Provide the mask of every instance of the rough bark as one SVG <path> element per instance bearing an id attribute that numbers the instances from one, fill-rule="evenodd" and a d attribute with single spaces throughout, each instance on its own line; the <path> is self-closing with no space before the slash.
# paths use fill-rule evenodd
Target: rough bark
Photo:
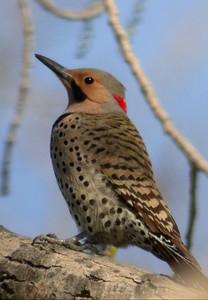
<path id="1" fill-rule="evenodd" d="M 92 254 L 87 254 L 69 250 L 61 246 L 48 244 L 31 244 L 32 239 L 12 233 L 0 225 L 0 299 L 100 299 L 185 299 L 206 299 L 206 295 L 198 294 L 196 290 L 187 289 L 181 286 L 168 277 L 156 274 L 131 266 L 116 263 L 111 257 Z"/>

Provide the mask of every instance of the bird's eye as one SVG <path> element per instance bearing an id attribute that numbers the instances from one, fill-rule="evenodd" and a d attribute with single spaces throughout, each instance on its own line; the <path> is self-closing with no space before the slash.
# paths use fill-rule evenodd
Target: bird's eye
<path id="1" fill-rule="evenodd" d="M 84 78 L 84 82 L 87 84 L 91 84 L 95 81 L 94 80 L 92 77 L 88 76 L 87 76 Z"/>

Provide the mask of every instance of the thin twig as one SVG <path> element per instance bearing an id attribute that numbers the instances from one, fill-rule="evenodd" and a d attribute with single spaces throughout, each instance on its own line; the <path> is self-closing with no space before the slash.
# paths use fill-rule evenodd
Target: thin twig
<path id="1" fill-rule="evenodd" d="M 70 10 L 62 9 L 58 7 L 53 4 L 48 0 L 36 0 L 43 8 L 59 17 L 66 19 L 75 20 L 85 20 L 93 18 L 99 15 L 103 12 L 105 7 L 104 6 L 103 1 L 101 0 L 102 1 L 91 6 L 82 11 L 77 12 Z"/>
<path id="2" fill-rule="evenodd" d="M 186 237 L 186 245 L 188 250 L 191 250 L 193 238 L 193 236 L 195 224 L 197 212 L 197 204 L 196 206 L 197 200 L 196 192 L 197 190 L 197 186 L 198 172 L 195 166 L 192 164 L 191 168 L 190 177 L 190 209 L 189 216 L 188 227 Z"/>
<path id="3" fill-rule="evenodd" d="M 119 13 L 114 1 L 112 0 L 105 0 L 106 9 L 108 14 L 110 24 L 113 30 L 116 37 L 121 50 L 122 55 L 128 64 L 140 85 L 142 91 L 145 98 L 152 110 L 155 115 L 159 120 L 164 130 L 181 149 L 184 153 L 189 161 L 194 164 L 197 169 L 208 175 L 208 162 L 189 141 L 189 140 L 182 135 L 175 127 L 169 116 L 166 112 L 162 107 L 149 80 L 142 69 L 140 63 L 138 59 L 133 53 L 127 34 L 121 25 L 119 19 Z"/>
<path id="4" fill-rule="evenodd" d="M 9 191 L 9 183 L 10 169 L 11 157 L 14 146 L 16 139 L 17 131 L 21 123 L 26 103 L 29 86 L 30 74 L 29 74 L 31 66 L 32 55 L 33 41 L 33 30 L 31 18 L 31 13 L 29 5 L 27 0 L 19 0 L 19 6 L 22 19 L 24 38 L 23 60 L 21 72 L 21 79 L 18 98 L 15 113 L 11 121 L 5 143 L 4 148 L 1 173 L 2 175 L 2 184 L 0 190 L 2 194 L 7 194 Z"/>
<path id="5" fill-rule="evenodd" d="M 138 27 L 139 23 L 141 23 L 141 17 L 144 7 L 144 1 L 146 0 L 136 0 L 134 4 L 133 10 L 131 14 L 131 19 L 129 21 L 127 26 L 126 27 L 126 31 L 128 35 L 128 36 L 130 40 L 135 34 L 136 30 Z"/>
<path id="6" fill-rule="evenodd" d="M 93 29 L 92 22 L 91 20 L 84 20 L 86 21 L 82 22 L 82 30 L 81 35 L 79 38 L 79 42 L 78 48 L 76 51 L 76 58 L 80 59 L 84 57 L 87 53 L 91 44 L 92 44 L 93 33 Z"/>

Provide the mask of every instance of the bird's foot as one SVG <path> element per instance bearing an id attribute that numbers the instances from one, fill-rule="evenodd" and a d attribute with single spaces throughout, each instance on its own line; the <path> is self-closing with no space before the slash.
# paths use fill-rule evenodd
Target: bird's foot
<path id="1" fill-rule="evenodd" d="M 89 250 L 91 252 L 98 254 L 99 251 L 97 247 L 90 242 L 87 238 L 84 232 L 81 233 L 71 238 L 67 239 L 58 239 L 58 237 L 54 234 L 40 235 L 34 238 L 32 242 L 32 246 L 33 245 L 37 243 L 45 244 L 46 243 L 54 244 L 63 246 L 69 249 L 76 251 L 81 252 L 85 250 Z M 84 242 L 79 242 L 82 240 Z"/>

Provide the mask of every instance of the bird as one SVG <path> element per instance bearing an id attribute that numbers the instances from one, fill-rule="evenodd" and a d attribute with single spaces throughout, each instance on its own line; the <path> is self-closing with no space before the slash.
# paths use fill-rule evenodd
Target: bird
<path id="1" fill-rule="evenodd" d="M 101 70 L 91 68 L 69 69 L 46 57 L 35 53 L 36 58 L 55 73 L 66 89 L 68 96 L 68 104 L 64 112 L 57 119 L 53 125 L 51 134 L 50 151 L 55 176 L 61 192 L 67 203 L 70 213 L 74 219 L 82 236 L 86 237 L 93 244 L 112 245 L 116 247 L 126 247 L 130 245 L 137 246 L 151 253 L 168 264 L 181 283 L 195 286 L 207 290 L 208 280 L 197 261 L 186 248 L 182 241 L 180 232 L 176 223 L 156 184 L 154 177 L 152 165 L 144 142 L 140 134 L 127 115 L 127 107 L 125 97 L 125 88 L 122 83 L 109 73 Z"/>

